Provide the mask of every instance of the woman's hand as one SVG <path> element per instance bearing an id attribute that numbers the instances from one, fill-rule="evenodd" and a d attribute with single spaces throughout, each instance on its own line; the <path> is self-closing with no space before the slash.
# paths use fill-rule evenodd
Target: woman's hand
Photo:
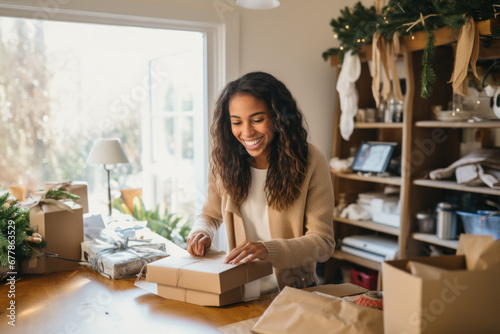
<path id="1" fill-rule="evenodd" d="M 211 240 L 210 237 L 202 233 L 194 233 L 188 238 L 187 243 L 187 250 L 190 255 L 195 256 L 201 256 L 201 257 L 205 255 L 205 251 L 210 248 L 211 244 Z"/>
<path id="2" fill-rule="evenodd" d="M 237 264 L 241 262 L 246 263 L 252 261 L 255 259 L 265 260 L 267 258 L 268 254 L 267 250 L 263 243 L 259 242 L 253 242 L 245 241 L 232 250 L 225 259 L 225 263 Z"/>

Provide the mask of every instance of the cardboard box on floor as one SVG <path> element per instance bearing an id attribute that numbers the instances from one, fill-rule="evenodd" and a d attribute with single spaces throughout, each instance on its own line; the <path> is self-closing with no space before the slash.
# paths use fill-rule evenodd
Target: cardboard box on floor
<path id="1" fill-rule="evenodd" d="M 30 209 L 30 227 L 40 234 L 45 240 L 48 246 L 42 251 L 56 254 L 60 257 L 73 260 L 80 261 L 81 249 L 80 245 L 83 241 L 83 215 L 81 206 L 71 201 L 63 202 L 69 206 L 68 210 L 59 207 L 55 205 L 36 205 Z M 37 251 L 33 251 L 33 255 L 31 259 L 22 263 L 21 268 L 23 273 L 30 274 L 44 274 L 61 271 L 70 270 L 80 266 L 79 262 L 66 261 L 58 258 L 38 257 Z"/>
<path id="2" fill-rule="evenodd" d="M 221 294 L 242 286 L 247 283 L 266 276 L 273 273 L 271 264 L 264 261 L 254 261 L 239 265 L 225 264 L 224 260 L 226 256 L 225 254 L 209 252 L 205 257 L 197 258 L 190 256 L 171 256 L 148 264 L 147 268 L 146 281 L 168 286 L 208 292 L 217 294 Z"/>
<path id="3" fill-rule="evenodd" d="M 448 256 L 426 257 L 383 262 L 382 267 L 382 275 L 384 290 L 384 327 L 386 333 L 498 333 L 500 329 L 500 319 L 498 311 L 498 304 L 500 300 L 500 241 L 494 241 L 492 237 L 467 235 L 463 234 L 460 239 L 457 255 Z M 410 266 L 418 276 L 413 275 L 408 271 Z"/>

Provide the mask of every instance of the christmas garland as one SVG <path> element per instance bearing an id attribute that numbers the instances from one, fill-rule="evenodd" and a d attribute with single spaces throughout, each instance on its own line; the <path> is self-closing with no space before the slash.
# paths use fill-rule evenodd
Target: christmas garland
<path id="1" fill-rule="evenodd" d="M 432 95 L 432 87 L 435 81 L 435 74 L 432 65 L 435 50 L 434 31 L 445 26 L 455 29 L 460 29 L 465 23 L 468 16 L 476 22 L 492 19 L 500 14 L 500 6 L 498 0 L 390 0 L 378 14 L 373 6 L 367 8 L 360 2 L 356 3 L 352 8 L 346 7 L 340 10 L 340 16 L 336 19 L 332 19 L 330 23 L 333 29 L 334 35 L 340 42 L 340 47 L 327 49 L 322 55 L 325 62 L 331 55 L 339 55 L 342 62 L 344 52 L 351 50 L 358 54 L 362 46 L 370 44 L 374 33 L 378 32 L 387 41 L 391 41 L 395 35 L 404 36 L 423 30 L 428 31 L 428 40 L 425 47 L 422 60 L 423 67 L 421 79 L 422 85 L 421 97 L 427 98 Z M 500 27 L 492 32 L 491 38 L 500 38 Z"/>
<path id="2" fill-rule="evenodd" d="M 40 235 L 30 228 L 29 211 L 17 205 L 17 200 L 9 201 L 10 193 L 6 193 L 0 197 L 0 269 L 9 267 L 10 271 L 15 271 L 15 263 L 19 264 L 23 261 L 31 258 L 33 249 L 42 249 L 47 245 Z"/>

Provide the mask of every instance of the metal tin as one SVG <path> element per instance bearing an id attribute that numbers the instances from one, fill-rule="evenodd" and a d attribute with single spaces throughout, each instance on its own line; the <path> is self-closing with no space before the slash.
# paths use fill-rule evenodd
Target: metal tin
<path id="1" fill-rule="evenodd" d="M 435 213 L 427 212 L 418 212 L 416 215 L 418 226 L 419 232 L 424 233 L 435 234 L 436 232 L 436 215 Z"/>
<path id="2" fill-rule="evenodd" d="M 457 235 L 457 216 L 452 203 L 442 202 L 437 205 L 436 209 L 437 215 L 437 236 L 442 239 L 456 239 Z"/>

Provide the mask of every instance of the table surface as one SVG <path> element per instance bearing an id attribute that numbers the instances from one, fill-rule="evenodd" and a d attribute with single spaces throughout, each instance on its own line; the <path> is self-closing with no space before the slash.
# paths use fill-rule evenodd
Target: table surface
<path id="1" fill-rule="evenodd" d="M 262 314 L 276 295 L 263 296 L 258 300 L 221 307 L 205 307 L 163 298 L 134 286 L 135 278 L 119 280 L 108 279 L 90 269 L 82 268 L 76 270 L 42 275 L 23 275 L 15 284 L 15 298 L 9 298 L 10 284 L 0 286 L 0 333 L 135 333 L 140 333 L 145 330 L 158 330 L 162 333 L 219 333 L 218 327 L 258 317 Z M 16 327 L 10 327 L 7 308 L 11 300 L 15 300 Z"/>

